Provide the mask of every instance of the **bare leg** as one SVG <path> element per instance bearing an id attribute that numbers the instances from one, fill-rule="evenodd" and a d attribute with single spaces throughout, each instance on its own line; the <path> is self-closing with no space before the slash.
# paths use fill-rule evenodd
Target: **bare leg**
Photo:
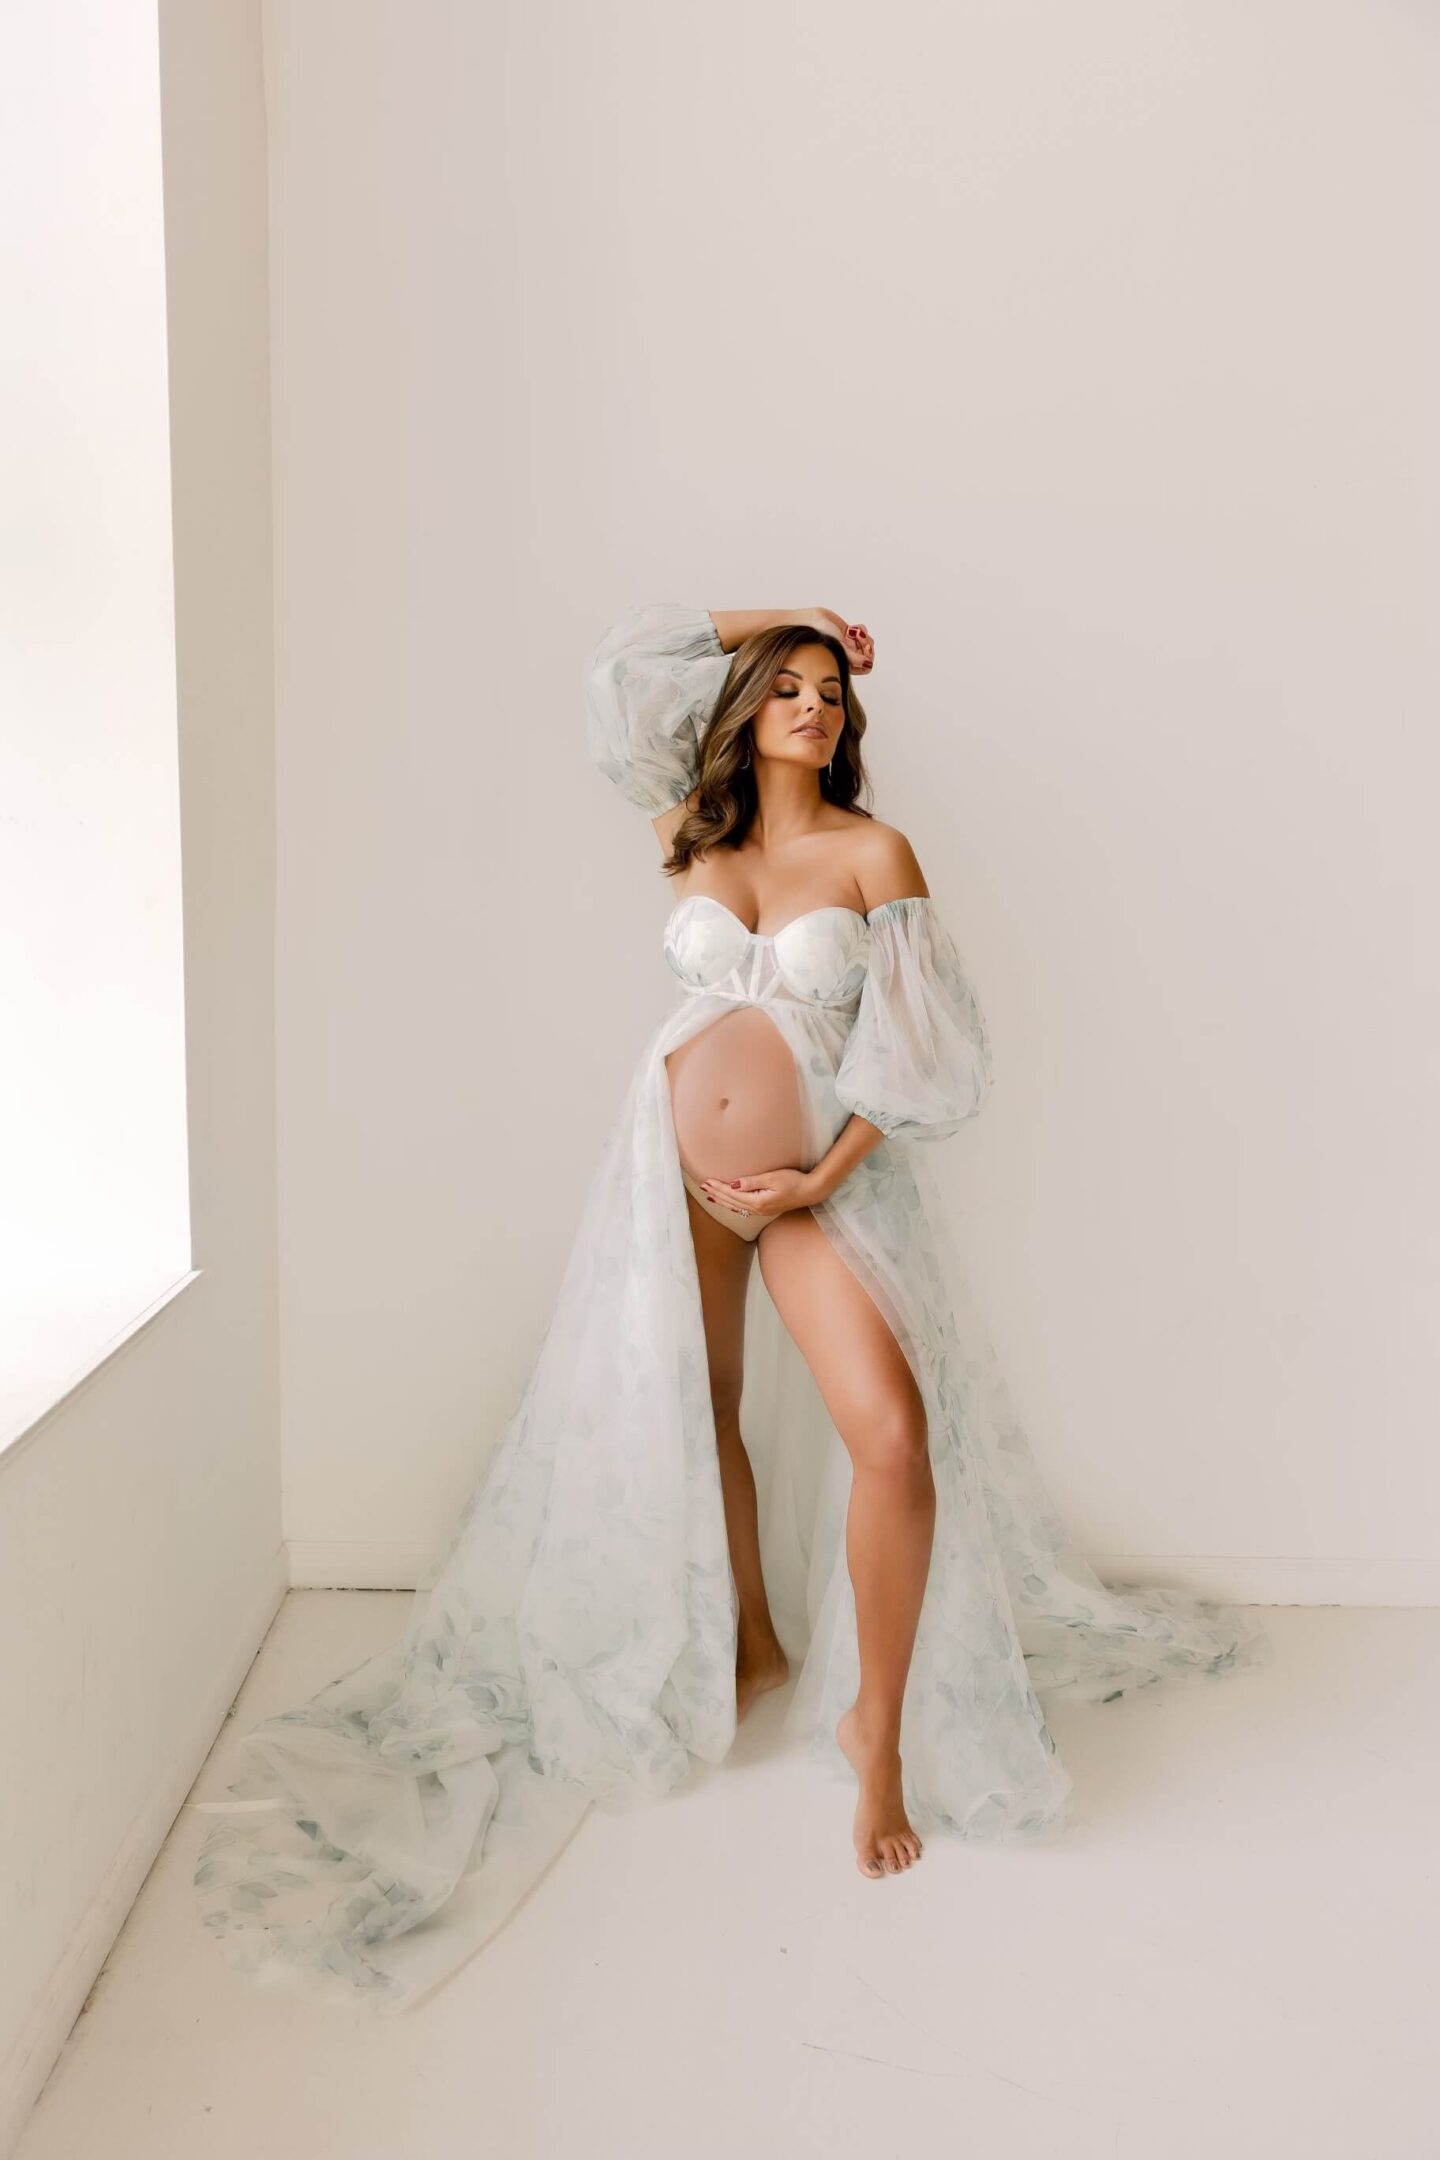
<path id="1" fill-rule="evenodd" d="M 837 1724 L 837 1740 L 856 1770 L 860 1790 L 854 1832 L 858 1867 L 869 1876 L 900 1872 L 920 1856 L 921 1844 L 903 1809 L 899 1744 L 904 1690 L 929 1569 L 936 1505 L 923 1400 L 905 1356 L 877 1306 L 807 1210 L 791 1210 L 766 1227 L 757 1240 L 764 1282 L 788 1330 L 803 1353 L 853 1464 L 853 1484 L 846 1526 L 846 1552 L 855 1598 L 860 1670 L 859 1695 Z"/>
<path id="2" fill-rule="evenodd" d="M 752 1004 L 731 1007 L 667 1055 L 679 1163 L 693 1175 L 735 1176 L 765 1164 L 798 1162 L 805 1132 L 800 1079 L 791 1047 L 772 1016 Z M 789 1671 L 771 1616 L 761 1569 L 757 1500 L 753 1472 L 740 1433 L 739 1411 L 743 1357 L 744 1303 L 755 1246 L 686 1196 L 704 1311 L 718 1451 L 732 1568 L 738 1599 L 737 1716 L 743 1715 L 754 1694 L 783 1682 Z"/>
<path id="3" fill-rule="evenodd" d="M 736 1678 L 737 1716 L 742 1718 L 756 1694 L 785 1683 L 789 1665 L 775 1632 L 761 1567 L 757 1497 L 753 1471 L 741 1435 L 739 1414 L 743 1369 L 745 1295 L 756 1244 L 738 1236 L 701 1209 L 687 1192 L 700 1286 L 728 1541 L 739 1609 Z"/>

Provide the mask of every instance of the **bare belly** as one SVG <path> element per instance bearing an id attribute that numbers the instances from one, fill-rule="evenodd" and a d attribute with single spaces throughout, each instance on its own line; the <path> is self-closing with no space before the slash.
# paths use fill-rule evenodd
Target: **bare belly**
<path id="1" fill-rule="evenodd" d="M 808 1167 L 800 1157 L 805 1133 L 800 1085 L 792 1052 L 774 1023 L 756 1006 L 739 1005 L 684 1042 L 666 1057 L 677 1146 L 682 1167 L 695 1177 L 747 1175 L 778 1167 Z"/>

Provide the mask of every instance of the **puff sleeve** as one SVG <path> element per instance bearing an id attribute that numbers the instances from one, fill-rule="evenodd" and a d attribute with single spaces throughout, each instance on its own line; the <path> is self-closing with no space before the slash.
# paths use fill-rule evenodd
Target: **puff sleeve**
<path id="1" fill-rule="evenodd" d="M 586 678 L 587 744 L 592 760 L 630 802 L 654 817 L 679 804 L 696 784 L 700 738 L 725 686 L 732 656 L 722 646 L 712 618 L 706 610 L 669 602 L 648 604 L 627 614 L 606 633 L 592 655 Z"/>
<path id="2" fill-rule="evenodd" d="M 986 1027 L 960 955 L 932 896 L 899 898 L 879 905 L 868 917 L 869 961 L 861 1001 L 836 1074 L 836 1094 L 843 1107 L 876 1125 L 886 1135 L 922 1140 L 947 1138 L 980 1109 L 992 1081 L 992 1059 Z"/>

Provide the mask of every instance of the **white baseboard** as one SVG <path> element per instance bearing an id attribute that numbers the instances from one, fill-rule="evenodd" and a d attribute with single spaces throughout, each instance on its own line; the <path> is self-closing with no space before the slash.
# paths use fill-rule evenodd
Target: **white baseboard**
<path id="1" fill-rule="evenodd" d="M 310 1540 L 294 1540 L 286 1542 L 291 1588 L 414 1590 L 423 1566 L 431 1559 L 433 1549 L 416 1542 L 386 1542 Z"/>
<path id="2" fill-rule="evenodd" d="M 1440 1559 L 1306 1558 L 1259 1556 L 1128 1555 L 1105 1553 L 1085 1555 L 1103 1581 L 1149 1582 L 1232 1603 L 1263 1606 L 1433 1607 L 1440 1603 Z M 291 1586 L 296 1588 L 413 1590 L 432 1549 L 416 1543 L 300 1540 L 288 1544 Z"/>
<path id="3" fill-rule="evenodd" d="M 10 2154 L 156 1858 L 171 1830 L 289 1587 L 284 1547 L 278 1549 L 224 1664 L 192 1722 L 189 1743 L 178 1752 L 169 1777 L 159 1778 L 145 1808 L 133 1821 L 88 1904 L 84 1918 L 67 1943 L 18 2038 L 0 2069 L 0 2154 Z"/>

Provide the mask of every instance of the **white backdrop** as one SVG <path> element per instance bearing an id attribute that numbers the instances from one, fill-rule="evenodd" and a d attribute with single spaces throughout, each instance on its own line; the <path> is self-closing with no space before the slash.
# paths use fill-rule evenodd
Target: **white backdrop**
<path id="1" fill-rule="evenodd" d="M 1269 0 L 1264 6 L 824 6 L 316 1 L 268 6 L 278 662 L 279 1162 L 285 1522 L 298 1582 L 405 1582 L 460 1500 L 524 1382 L 593 1164 L 644 1033 L 671 992 L 657 938 L 669 897 L 650 830 L 585 761 L 579 672 L 592 641 L 620 609 L 656 597 L 718 607 L 821 602 L 867 621 L 879 647 L 866 695 L 876 812 L 907 831 L 970 961 L 996 1044 L 996 1092 L 944 1158 L 963 1251 L 1045 1469 L 1091 1557 L 1175 1556 L 1227 1594 L 1416 1602 L 1437 1592 L 1437 890 L 1435 277 L 1434 27 L 1416 7 Z"/>

